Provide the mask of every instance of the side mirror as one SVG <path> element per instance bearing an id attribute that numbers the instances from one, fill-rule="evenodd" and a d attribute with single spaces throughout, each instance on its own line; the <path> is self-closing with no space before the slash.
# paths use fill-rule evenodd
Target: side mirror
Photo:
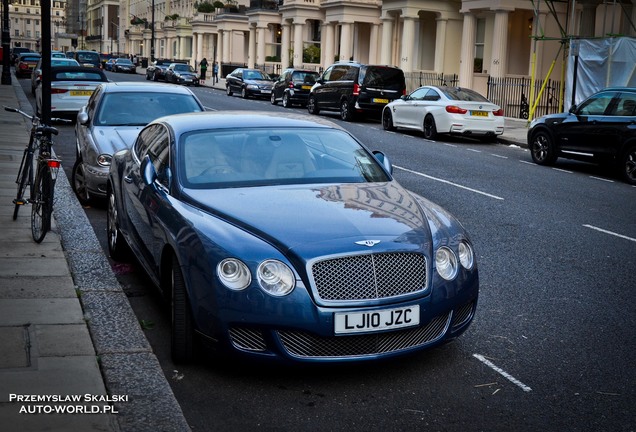
<path id="1" fill-rule="evenodd" d="M 89 122 L 89 117 L 84 108 L 82 108 L 78 114 L 77 117 L 77 122 L 82 125 L 87 125 Z"/>
<path id="2" fill-rule="evenodd" d="M 402 95 L 400 98 L 400 99 L 405 101 L 409 99 L 409 96 L 407 95 Z"/>
<path id="3" fill-rule="evenodd" d="M 140 166 L 144 183 L 149 186 L 153 184 L 157 177 L 157 174 L 154 166 L 150 160 L 149 156 L 146 155 L 142 161 Z"/>
<path id="4" fill-rule="evenodd" d="M 392 176 L 393 170 L 393 168 L 391 163 L 389 159 L 383 152 L 377 151 L 373 151 L 373 154 L 377 160 L 381 163 L 388 173 L 389 172 Z"/>

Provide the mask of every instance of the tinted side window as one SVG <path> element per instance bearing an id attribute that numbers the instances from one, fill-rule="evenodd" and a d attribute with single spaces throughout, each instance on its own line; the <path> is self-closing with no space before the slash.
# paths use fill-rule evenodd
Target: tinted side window
<path id="1" fill-rule="evenodd" d="M 359 69 L 358 67 L 349 67 L 345 75 L 342 79 L 343 80 L 350 81 L 354 81 L 356 80 L 358 75 Z"/>
<path id="2" fill-rule="evenodd" d="M 165 173 L 169 162 L 169 135 L 165 127 L 161 126 L 158 130 L 157 135 L 153 136 L 147 151 L 147 155 L 148 155 L 152 164 L 154 165 L 159 181 L 166 186 L 169 186 Z"/>
<path id="3" fill-rule="evenodd" d="M 403 71 L 401 69 L 393 67 L 375 66 L 369 66 L 364 73 L 364 77 L 361 77 L 361 81 L 364 86 L 382 88 L 396 90 L 400 91 L 405 88 L 405 79 Z"/>
<path id="4" fill-rule="evenodd" d="M 424 100 L 429 101 L 437 101 L 441 98 L 437 91 L 433 90 L 434 89 L 429 89 L 424 97 Z"/>
<path id="5" fill-rule="evenodd" d="M 583 115 L 604 115 L 612 100 L 616 96 L 616 92 L 602 92 L 589 98 L 582 102 L 578 109 L 578 114 Z"/>
<path id="6" fill-rule="evenodd" d="M 621 116 L 636 116 L 636 94 L 630 93 L 622 93 L 620 98 L 616 106 L 616 111 L 614 115 Z"/>
<path id="7" fill-rule="evenodd" d="M 164 126 L 158 124 L 154 124 L 147 127 L 141 131 L 134 145 L 134 153 L 139 161 L 143 160 L 151 146 L 156 145 L 155 142 L 164 139 L 169 136 L 167 131 Z"/>
<path id="8" fill-rule="evenodd" d="M 347 66 L 343 66 L 337 65 L 339 66 L 335 66 L 329 71 L 330 73 L 324 78 L 328 81 L 338 81 L 347 79 L 349 78 L 345 78 L 347 74 L 351 68 Z"/>

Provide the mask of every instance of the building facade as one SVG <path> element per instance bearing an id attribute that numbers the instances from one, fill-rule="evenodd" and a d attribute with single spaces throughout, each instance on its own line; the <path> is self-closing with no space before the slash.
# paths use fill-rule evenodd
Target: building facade
<path id="1" fill-rule="evenodd" d="M 35 51 L 39 51 L 41 42 L 41 12 L 39 0 L 14 0 L 9 7 L 9 13 L 11 44 L 12 47 L 25 47 Z M 66 0 L 55 0 L 51 2 L 51 49 L 54 50 L 66 51 L 71 49 L 72 39 L 72 35 L 68 34 L 66 28 Z"/>

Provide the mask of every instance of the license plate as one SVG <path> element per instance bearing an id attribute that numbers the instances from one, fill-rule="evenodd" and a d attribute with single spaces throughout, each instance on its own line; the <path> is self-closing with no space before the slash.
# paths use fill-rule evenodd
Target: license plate
<path id="1" fill-rule="evenodd" d="M 311 88 L 311 86 L 307 85 L 303 85 L 300 87 L 304 90 L 310 90 Z"/>
<path id="2" fill-rule="evenodd" d="M 488 117 L 488 112 L 482 111 L 471 111 L 471 116 Z"/>
<path id="3" fill-rule="evenodd" d="M 374 98 L 371 100 L 375 103 L 379 103 L 388 104 L 389 102 L 389 100 L 387 99 L 378 98 Z"/>
<path id="4" fill-rule="evenodd" d="M 266 94 L 270 94 L 271 92 L 271 90 L 261 90 L 261 93 Z"/>
<path id="5" fill-rule="evenodd" d="M 93 91 L 89 90 L 71 90 L 70 92 L 70 96 L 88 96 L 90 97 L 92 95 Z"/>
<path id="6" fill-rule="evenodd" d="M 417 326 L 420 321 L 419 305 L 409 306 L 409 307 L 361 312 L 335 313 L 334 322 L 334 329 L 336 334 L 348 334 L 366 332 L 371 332 Z"/>

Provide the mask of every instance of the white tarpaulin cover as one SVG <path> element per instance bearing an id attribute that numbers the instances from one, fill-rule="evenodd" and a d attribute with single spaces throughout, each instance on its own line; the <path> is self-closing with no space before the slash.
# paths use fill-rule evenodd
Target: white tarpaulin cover
<path id="1" fill-rule="evenodd" d="M 577 104 L 590 95 L 606 87 L 636 87 L 636 38 L 620 37 L 621 38 L 587 39 L 571 40 L 569 58 L 567 69 L 564 107 L 568 109 L 571 104 L 575 61 L 575 56 L 578 52 L 577 82 L 574 102 Z"/>

